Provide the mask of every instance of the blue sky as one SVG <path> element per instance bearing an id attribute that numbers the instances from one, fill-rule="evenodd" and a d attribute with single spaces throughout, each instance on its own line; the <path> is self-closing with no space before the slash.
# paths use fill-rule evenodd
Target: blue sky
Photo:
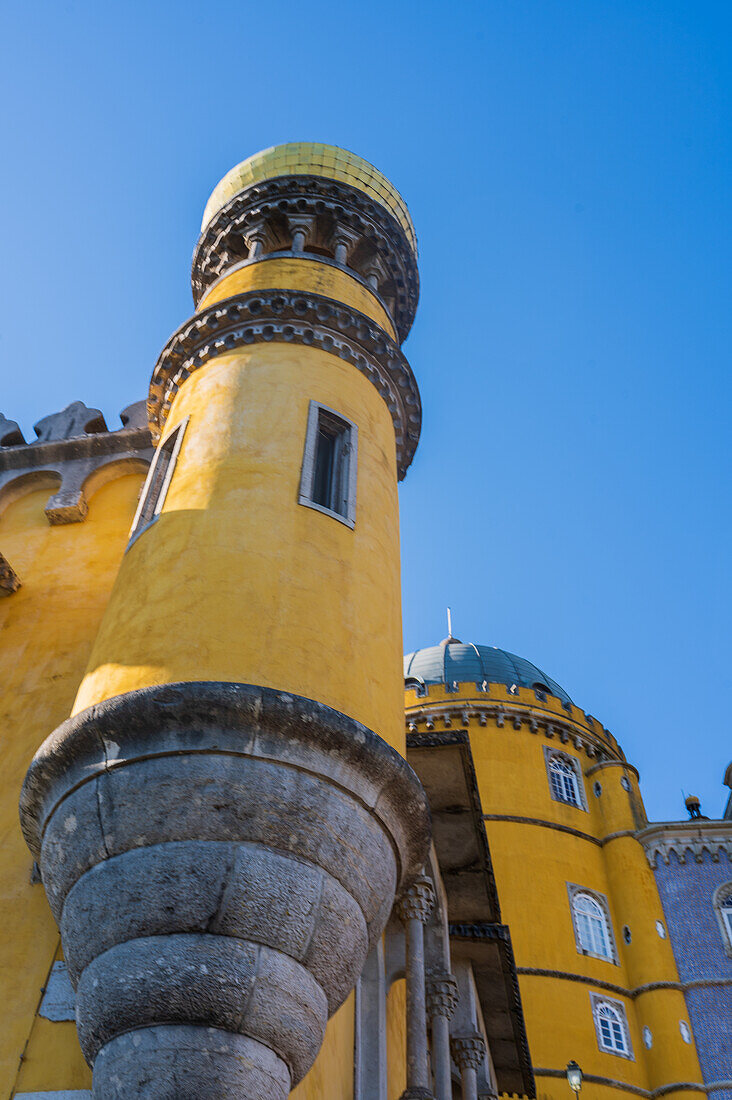
<path id="1" fill-rule="evenodd" d="M 281 141 L 310 139 L 344 145 L 374 162 L 396 183 L 410 205 L 420 238 L 422 297 L 415 328 L 405 347 L 423 391 L 424 429 L 416 460 L 402 488 L 405 650 L 442 639 L 448 602 L 453 608 L 454 632 L 463 639 L 497 645 L 531 658 L 613 731 L 640 770 L 649 814 L 657 820 L 682 816 L 681 788 L 698 794 L 711 817 L 724 808 L 722 773 L 732 756 L 727 709 L 730 689 L 729 484 L 730 335 L 732 8 L 726 3 L 632 0 L 484 0 L 480 3 L 227 3 L 135 2 L 98 4 L 39 0 L 4 9 L 0 88 L 5 109 L 0 196 L 5 213 L 0 346 L 3 380 L 0 409 L 33 436 L 32 423 L 76 398 L 103 409 L 111 427 L 121 407 L 145 395 L 152 366 L 167 337 L 191 311 L 189 264 L 206 198 L 221 175 L 248 154 Z"/>

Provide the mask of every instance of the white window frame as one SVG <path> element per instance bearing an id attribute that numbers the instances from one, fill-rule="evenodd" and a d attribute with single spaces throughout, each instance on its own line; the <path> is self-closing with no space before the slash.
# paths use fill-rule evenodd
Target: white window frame
<path id="1" fill-rule="evenodd" d="M 186 417 L 169 432 L 157 447 L 141 492 L 139 501 L 130 532 L 127 549 L 158 519 L 164 505 L 190 416 Z M 153 500 L 158 472 L 158 466 L 167 457 L 167 464 L 162 481 Z"/>
<path id="2" fill-rule="evenodd" d="M 550 793 L 552 800 L 568 806 L 588 812 L 584 780 L 580 761 L 572 755 L 544 745 L 545 762 Z M 568 768 L 573 772 L 575 781 L 574 786 L 574 792 L 576 796 L 575 802 L 561 796 L 554 786 L 552 764 L 554 760 Z"/>
<path id="3" fill-rule="evenodd" d="M 298 500 L 299 504 L 327 515 L 353 529 L 355 525 L 356 511 L 358 441 L 358 427 L 343 414 L 311 399 L 309 407 Z M 316 468 L 318 437 L 321 426 L 324 422 L 337 428 L 340 448 L 335 460 L 342 466 L 338 479 L 341 509 L 325 507 L 313 499 Z"/>
<path id="4" fill-rule="evenodd" d="M 573 883 L 567 883 L 571 917 L 577 952 L 584 956 L 596 958 L 619 966 L 618 953 L 607 898 L 598 892 Z M 583 944 L 582 924 L 576 909 L 577 899 L 587 897 L 598 907 L 604 919 L 604 930 L 608 948 L 608 953 L 601 953 L 593 950 L 591 946 L 587 947 Z"/>
<path id="5" fill-rule="evenodd" d="M 635 1061 L 625 1006 L 621 1001 L 590 991 L 591 1009 L 599 1051 Z M 605 1005 L 611 1014 L 617 1014 L 617 1023 L 622 1034 L 622 1048 L 617 1045 L 615 1035 L 611 1034 L 609 1043 L 603 1033 L 601 1023 L 602 1009 Z"/>
<path id="6" fill-rule="evenodd" d="M 728 957 L 732 957 L 732 905 L 724 905 L 724 901 L 728 899 L 732 900 L 732 882 L 727 882 L 718 887 L 714 895 L 713 906 L 720 928 L 724 950 Z"/>

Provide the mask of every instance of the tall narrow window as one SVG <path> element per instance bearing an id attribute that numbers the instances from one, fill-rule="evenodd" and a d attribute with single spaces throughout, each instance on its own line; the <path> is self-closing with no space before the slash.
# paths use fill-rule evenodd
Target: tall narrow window
<path id="1" fill-rule="evenodd" d="M 604 1052 L 628 1058 L 633 1056 L 624 1008 L 620 1002 L 602 997 L 596 994 L 591 994 L 592 1007 L 599 1049 Z"/>
<path id="2" fill-rule="evenodd" d="M 606 900 L 602 896 L 568 883 L 572 918 L 575 934 L 577 950 L 582 953 L 615 962 L 616 958 L 614 938 L 612 934 Z"/>
<path id="3" fill-rule="evenodd" d="M 727 883 L 718 889 L 715 899 L 715 907 L 721 928 L 725 952 L 732 957 L 732 883 Z"/>
<path id="4" fill-rule="evenodd" d="M 546 763 L 551 795 L 553 799 L 581 809 L 586 809 L 580 765 L 578 761 L 564 753 L 548 751 L 545 747 Z"/>
<path id="5" fill-rule="evenodd" d="M 152 461 L 141 495 L 137 511 L 134 518 L 130 534 L 130 544 L 156 519 L 162 509 L 168 490 L 188 421 L 188 417 L 173 429 L 158 447 Z"/>
<path id="6" fill-rule="evenodd" d="M 315 401 L 311 401 L 309 411 L 299 495 L 299 503 L 326 513 L 351 527 L 355 525 L 356 471 L 357 455 L 357 427 L 350 421 Z"/>

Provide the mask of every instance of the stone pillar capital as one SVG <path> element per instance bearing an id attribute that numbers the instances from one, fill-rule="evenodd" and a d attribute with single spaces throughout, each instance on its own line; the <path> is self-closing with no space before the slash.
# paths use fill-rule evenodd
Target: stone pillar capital
<path id="1" fill-rule="evenodd" d="M 398 914 L 403 923 L 415 920 L 425 924 L 429 918 L 435 903 L 435 892 L 432 882 L 425 875 L 420 875 L 398 902 Z"/>
<path id="2" fill-rule="evenodd" d="M 288 215 L 288 223 L 290 231 L 292 235 L 292 248 L 293 252 L 302 252 L 312 229 L 314 220 L 313 216 L 309 214 L 295 214 L 293 215 Z"/>
<path id="3" fill-rule="evenodd" d="M 451 1048 L 454 1059 L 461 1071 L 468 1070 L 477 1071 L 483 1063 L 486 1053 L 486 1046 L 482 1035 L 477 1034 L 466 1036 L 451 1036 Z"/>
<path id="4" fill-rule="evenodd" d="M 374 254 L 366 263 L 362 272 L 373 289 L 378 289 L 379 284 L 385 279 L 387 272 L 384 264 L 378 254 Z"/>
<path id="5" fill-rule="evenodd" d="M 432 973 L 427 975 L 426 995 L 427 999 L 427 1008 L 430 1018 L 437 1016 L 443 1016 L 449 1020 L 452 1018 L 458 1001 L 458 988 L 456 979 L 450 973 Z"/>
<path id="6" fill-rule="evenodd" d="M 244 237 L 244 241 L 250 253 L 250 258 L 257 258 L 262 254 L 266 240 L 266 228 L 263 224 L 253 226 L 249 229 Z"/>

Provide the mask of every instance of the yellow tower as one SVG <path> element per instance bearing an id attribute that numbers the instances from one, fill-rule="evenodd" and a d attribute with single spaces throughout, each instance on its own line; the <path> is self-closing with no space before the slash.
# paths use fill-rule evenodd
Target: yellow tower
<path id="1" fill-rule="evenodd" d="M 636 833 L 647 824 L 636 773 L 613 736 L 595 719 L 578 708 L 559 685 L 529 661 L 494 647 L 467 645 L 450 636 L 442 643 L 405 657 L 407 732 L 418 743 L 428 730 L 466 731 L 469 737 L 503 919 L 511 930 L 538 1096 L 567 1098 L 566 1064 L 575 1060 L 583 1070 L 588 1094 L 608 1100 L 622 1096 L 690 1096 L 704 1090 L 697 1055 L 688 1029 L 687 1012 L 654 878 Z"/>
<path id="2" fill-rule="evenodd" d="M 230 171 L 209 199 L 192 267 L 196 313 L 171 337 L 153 372 L 147 413 L 158 443 L 121 564 L 70 718 L 42 745 L 29 771 L 20 804 L 23 827 L 62 933 L 65 960 L 76 991 L 78 1037 L 94 1072 L 94 1098 L 146 1096 L 161 1098 L 284 1097 L 305 1076 L 323 1043 L 327 1021 L 347 998 L 398 897 L 426 860 L 429 826 L 423 791 L 404 759 L 399 662 L 401 639 L 397 484 L 412 460 L 420 429 L 420 394 L 400 346 L 412 323 L 418 296 L 415 234 L 404 203 L 388 181 L 366 161 L 331 146 L 295 143 L 263 152 Z"/>

